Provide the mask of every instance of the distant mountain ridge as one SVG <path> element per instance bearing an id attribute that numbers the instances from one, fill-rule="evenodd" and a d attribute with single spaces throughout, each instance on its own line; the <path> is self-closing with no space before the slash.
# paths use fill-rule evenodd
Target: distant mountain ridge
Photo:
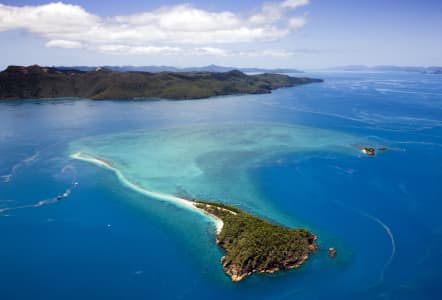
<path id="1" fill-rule="evenodd" d="M 342 66 L 330 68 L 331 70 L 348 71 L 368 71 L 391 72 L 401 72 L 399 71 L 408 72 L 414 72 L 434 74 L 442 74 L 442 66 L 432 66 L 428 67 L 416 66 L 406 66 L 384 65 L 373 66 L 357 65 L 350 65 L 348 66 Z"/>
<path id="2" fill-rule="evenodd" d="M 238 70 L 245 73 L 281 73 L 285 74 L 292 73 L 303 73 L 303 71 L 291 68 L 272 68 L 268 69 L 264 68 L 239 68 L 214 65 L 214 64 L 206 66 L 198 67 L 189 67 L 181 68 L 170 66 L 107 66 L 109 65 L 101 66 L 55 66 L 53 67 L 62 70 L 69 70 L 73 69 L 83 71 L 92 71 L 99 67 L 105 68 L 113 71 L 122 72 L 132 71 L 157 73 L 160 72 L 228 72 L 234 70 Z"/>
<path id="3" fill-rule="evenodd" d="M 166 72 L 154 73 L 129 71 L 119 72 L 104 68 L 97 68 L 91 71 L 83 71 L 75 69 L 61 69 L 34 65 L 29 67 L 17 66 L 10 66 L 0 73 L 0 99 L 7 100 L 19 99 L 76 97 L 94 99 L 125 99 L 148 98 L 181 99 L 195 99 L 221 95 L 244 94 L 257 94 L 270 93 L 273 89 L 323 81 L 319 79 L 292 77 L 287 75 L 266 73 L 254 75 L 247 75 L 238 70 L 234 70 L 222 73 L 218 72 Z"/>

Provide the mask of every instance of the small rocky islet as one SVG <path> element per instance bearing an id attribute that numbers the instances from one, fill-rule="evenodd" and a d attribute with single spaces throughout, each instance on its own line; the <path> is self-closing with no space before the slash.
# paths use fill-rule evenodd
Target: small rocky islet
<path id="1" fill-rule="evenodd" d="M 387 149 L 387 147 L 383 146 L 382 147 L 378 147 L 377 149 L 373 147 L 362 147 L 360 151 L 368 156 L 374 156 L 376 155 L 376 151 L 386 151 Z"/>

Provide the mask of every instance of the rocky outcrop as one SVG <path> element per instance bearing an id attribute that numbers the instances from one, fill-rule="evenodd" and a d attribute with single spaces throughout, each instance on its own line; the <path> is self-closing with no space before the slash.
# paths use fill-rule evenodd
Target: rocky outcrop
<path id="1" fill-rule="evenodd" d="M 249 265 L 243 266 L 235 264 L 230 261 L 224 255 L 221 259 L 221 263 L 223 267 L 225 273 L 230 277 L 233 282 L 238 282 L 250 275 L 254 273 L 264 274 L 263 273 L 271 274 L 275 273 L 279 271 L 295 269 L 299 267 L 309 258 L 309 254 L 316 251 L 318 247 L 316 244 L 313 243 L 309 245 L 308 250 L 302 255 L 296 255 L 290 258 L 287 258 L 279 262 L 275 259 L 275 266 L 270 267 L 257 265 L 253 267 Z"/>
<path id="2" fill-rule="evenodd" d="M 375 154 L 375 148 L 369 147 L 364 147 L 362 150 L 363 153 L 369 156 L 374 156 Z"/>
<path id="3" fill-rule="evenodd" d="M 376 155 L 376 151 L 386 151 L 387 149 L 387 147 L 383 146 L 376 149 L 372 147 L 362 147 L 361 152 L 369 156 L 374 156 Z"/>
<path id="4" fill-rule="evenodd" d="M 334 258 L 335 257 L 337 253 L 335 248 L 334 247 L 330 247 L 328 250 L 328 254 L 330 258 Z"/>

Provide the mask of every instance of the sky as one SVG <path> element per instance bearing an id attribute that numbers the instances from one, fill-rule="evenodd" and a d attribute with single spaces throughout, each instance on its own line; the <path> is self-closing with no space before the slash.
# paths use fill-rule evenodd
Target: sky
<path id="1" fill-rule="evenodd" d="M 19 0 L 12 1 L 0 0 L 0 69 L 10 65 L 29 65 L 33 64 L 74 66 L 83 65 L 97 66 L 102 65 L 169 65 L 181 67 L 214 64 L 227 66 L 250 67 L 315 69 L 351 65 L 442 66 L 442 0 L 333 0 L 279 0 L 269 1 L 247 0 L 199 1 L 115 0 L 66 0 L 62 2 Z"/>

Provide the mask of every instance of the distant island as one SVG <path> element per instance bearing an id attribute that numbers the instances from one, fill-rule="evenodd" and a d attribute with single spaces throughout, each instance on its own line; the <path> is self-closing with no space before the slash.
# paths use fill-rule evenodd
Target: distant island
<path id="1" fill-rule="evenodd" d="M 432 66 L 428 67 L 418 66 L 406 66 L 384 65 L 373 66 L 357 65 L 350 65 L 348 66 L 342 66 L 330 68 L 331 70 L 340 71 L 364 72 L 415 72 L 429 74 L 442 74 L 442 66 Z"/>
<path id="2" fill-rule="evenodd" d="M 267 73 L 254 75 L 247 75 L 240 71 L 236 70 L 221 73 L 217 72 L 162 72 L 158 73 L 140 72 L 118 72 L 103 68 L 97 68 L 92 71 L 84 71 L 73 69 L 61 69 L 34 65 L 29 67 L 17 66 L 10 66 L 0 73 L 0 99 L 5 100 L 22 99 L 75 97 L 93 99 L 133 99 L 142 98 L 185 99 L 199 99 L 213 96 L 239 94 L 260 94 L 269 93 L 275 89 L 322 81 L 322 80 L 303 77 L 292 77 L 280 74 L 271 74 Z"/>
<path id="3" fill-rule="evenodd" d="M 225 256 L 221 258 L 222 265 L 226 274 L 229 275 L 232 281 L 240 281 L 253 273 L 274 273 L 281 270 L 287 270 L 300 267 L 308 258 L 310 253 L 316 251 L 318 247 L 315 243 L 317 237 L 305 229 L 292 229 L 273 224 L 269 222 L 247 213 L 233 206 L 219 203 L 199 201 L 195 201 L 195 206 L 213 216 L 220 219 L 223 223 L 222 229 L 217 234 L 216 240 L 217 244 L 221 246 L 225 252 Z"/>
<path id="4" fill-rule="evenodd" d="M 281 73 L 285 74 L 292 73 L 303 73 L 303 71 L 297 69 L 289 68 L 264 68 L 242 67 L 237 67 L 221 66 L 212 64 L 212 65 L 203 66 L 199 67 L 185 67 L 181 68 L 172 66 L 163 66 L 165 65 L 157 66 L 153 65 L 149 66 L 114 66 L 110 65 L 100 66 L 102 68 L 108 69 L 113 71 L 122 72 L 132 71 L 141 72 L 149 72 L 153 73 L 164 72 L 227 72 L 235 70 L 238 70 L 245 73 Z M 65 70 L 71 70 L 73 69 L 83 71 L 93 71 L 98 67 L 84 66 L 54 66 L 54 68 Z"/>

